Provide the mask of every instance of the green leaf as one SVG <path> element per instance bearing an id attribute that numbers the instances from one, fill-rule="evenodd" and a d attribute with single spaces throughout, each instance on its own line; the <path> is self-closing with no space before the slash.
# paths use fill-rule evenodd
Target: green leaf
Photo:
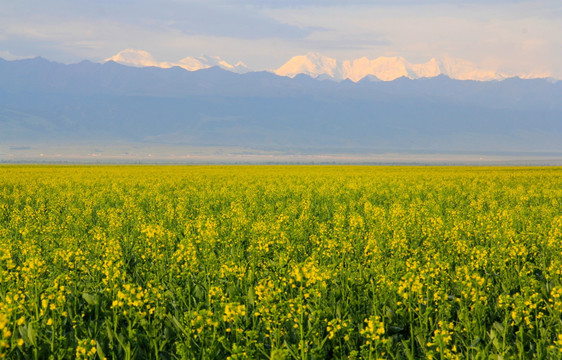
<path id="1" fill-rule="evenodd" d="M 248 289 L 247 296 L 247 300 L 250 305 L 253 305 L 255 300 L 255 293 L 253 287 L 251 287 Z"/>
<path id="2" fill-rule="evenodd" d="M 495 322 L 494 321 L 493 326 L 499 333 L 503 333 L 504 331 L 504 326 L 498 322 Z"/>
<path id="3" fill-rule="evenodd" d="M 28 326 L 27 331 L 27 336 L 29 341 L 32 346 L 36 346 L 36 332 L 33 328 L 31 322 Z"/>
<path id="4" fill-rule="evenodd" d="M 481 341 L 480 337 L 476 337 L 472 342 L 470 346 L 471 347 L 476 347 L 477 344 Z"/>
<path id="5" fill-rule="evenodd" d="M 19 325 L 18 330 L 26 345 L 31 345 L 30 341 L 27 334 L 28 330 L 28 327 L 26 326 L 20 326 Z"/>
<path id="6" fill-rule="evenodd" d="M 99 305 L 99 299 L 98 295 L 92 295 L 88 293 L 84 292 L 82 295 L 82 296 L 86 302 L 90 305 L 95 306 Z"/>
<path id="7" fill-rule="evenodd" d="M 100 346 L 99 342 L 96 341 L 96 348 L 98 356 L 100 360 L 104 360 L 106 357 L 101 346 Z"/>

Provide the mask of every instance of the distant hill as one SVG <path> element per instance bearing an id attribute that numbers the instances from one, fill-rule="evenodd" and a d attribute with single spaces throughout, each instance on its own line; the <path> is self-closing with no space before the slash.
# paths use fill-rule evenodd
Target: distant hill
<path id="1" fill-rule="evenodd" d="M 512 78 L 499 81 L 460 81 L 442 75 L 414 80 L 403 77 L 384 82 L 368 76 L 355 83 L 349 80 L 338 82 L 316 79 L 301 74 L 291 78 L 264 72 L 251 72 L 240 74 L 215 67 L 189 72 L 182 68 L 129 67 L 111 61 L 101 64 L 84 61 L 78 64 L 66 65 L 39 58 L 25 60 L 11 61 L 0 60 L 0 144 L 16 147 L 46 142 L 64 144 L 68 142 L 166 144 L 193 146 L 235 146 L 261 150 L 327 152 L 365 152 L 393 150 L 419 152 L 562 152 L 562 83 L 545 80 Z"/>

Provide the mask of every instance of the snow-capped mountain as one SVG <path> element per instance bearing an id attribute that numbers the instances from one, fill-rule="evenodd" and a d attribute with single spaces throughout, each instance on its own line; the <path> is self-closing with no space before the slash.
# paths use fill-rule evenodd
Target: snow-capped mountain
<path id="1" fill-rule="evenodd" d="M 125 65 L 139 67 L 153 66 L 162 68 L 181 67 L 189 71 L 194 71 L 217 66 L 230 71 L 238 73 L 245 73 L 250 71 L 243 62 L 239 62 L 234 65 L 229 64 L 229 63 L 217 56 L 207 56 L 203 55 L 198 57 L 186 57 L 176 62 L 162 62 L 156 61 L 150 53 L 144 50 L 130 49 L 126 49 L 104 61 L 113 61 Z"/>
<path id="2" fill-rule="evenodd" d="M 342 64 L 344 79 L 349 79 L 356 82 L 369 75 L 371 75 L 382 81 L 390 81 L 400 77 L 419 77 L 411 68 L 410 64 L 402 57 L 380 57 L 370 61 L 366 56 L 352 61 L 346 60 Z"/>
<path id="3" fill-rule="evenodd" d="M 344 78 L 342 74 L 342 69 L 340 65 L 336 60 L 317 53 L 312 53 L 312 52 L 305 55 L 296 56 L 292 58 L 278 69 L 274 72 L 278 75 L 283 76 L 294 77 L 300 74 L 304 74 L 314 78 L 329 78 L 337 80 L 341 80 Z"/>
<path id="4" fill-rule="evenodd" d="M 338 81 L 348 79 L 356 82 L 366 77 L 373 78 L 384 81 L 390 81 L 402 77 L 413 79 L 428 77 L 434 77 L 442 74 L 454 79 L 465 80 L 500 80 L 506 76 L 492 71 L 479 68 L 474 64 L 466 60 L 449 58 L 443 58 L 439 60 L 433 58 L 426 63 L 418 64 L 411 63 L 402 57 L 381 57 L 371 60 L 365 57 L 353 60 L 347 60 L 340 63 L 336 60 L 317 53 L 309 53 L 305 55 L 295 56 L 274 72 L 278 75 L 293 77 L 299 74 L 305 74 L 315 78 L 330 78 Z"/>
<path id="5" fill-rule="evenodd" d="M 223 68 L 223 69 L 238 73 L 245 73 L 250 71 L 244 63 L 240 61 L 234 65 L 229 64 L 229 63 L 217 56 L 207 56 L 203 55 L 197 58 L 191 57 L 186 57 L 178 61 L 176 65 L 190 71 L 194 71 L 211 67 L 216 66 Z"/>
<path id="6" fill-rule="evenodd" d="M 459 80 L 476 80 L 480 81 L 499 80 L 506 78 L 506 75 L 497 73 L 491 70 L 483 69 L 479 68 L 474 64 L 466 60 L 446 57 L 439 61 L 439 67 L 441 73 L 450 77 L 451 78 Z"/>
<path id="7" fill-rule="evenodd" d="M 170 68 L 172 66 L 165 62 L 158 62 L 153 58 L 151 54 L 147 52 L 142 50 L 130 49 L 126 49 L 109 58 L 105 59 L 105 61 L 113 61 L 125 65 L 137 67 L 155 66 L 156 67 Z"/>

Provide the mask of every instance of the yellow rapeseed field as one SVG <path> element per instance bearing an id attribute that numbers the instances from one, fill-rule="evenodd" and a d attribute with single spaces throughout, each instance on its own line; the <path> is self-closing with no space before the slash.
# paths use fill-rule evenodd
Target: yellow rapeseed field
<path id="1" fill-rule="evenodd" d="M 0 171 L 0 359 L 266 359 L 562 359 L 562 168 L 450 167 L 271 166 L 1 166 Z"/>

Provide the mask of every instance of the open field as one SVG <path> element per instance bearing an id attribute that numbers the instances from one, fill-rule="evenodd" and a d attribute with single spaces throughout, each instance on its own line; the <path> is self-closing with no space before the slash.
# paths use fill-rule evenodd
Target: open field
<path id="1" fill-rule="evenodd" d="M 1 166 L 0 171 L 0 359 L 64 359 L 69 358 L 152 359 L 325 359 L 427 358 L 446 359 L 554 359 L 562 357 L 562 168 L 261 166 Z"/>
<path id="2" fill-rule="evenodd" d="M 290 164 L 355 165 L 384 165 L 423 166 L 428 165 L 441 166 L 445 165 L 484 166 L 562 166 L 562 152 L 480 151 L 460 151 L 456 152 L 444 151 L 403 150 L 388 148 L 375 149 L 371 148 L 319 147 L 315 148 L 295 147 L 288 149 L 283 147 L 263 149 L 247 147 L 220 146 L 195 146 L 136 143 L 113 144 L 109 142 L 105 143 L 89 143 L 85 141 L 62 145 L 55 141 L 51 143 L 26 143 L 16 144 L 2 143 L 0 138 L 0 164 L 53 164 L 66 165 L 70 164 L 153 165 L 215 165 L 222 164 L 255 165 L 263 164 L 276 165 Z"/>

